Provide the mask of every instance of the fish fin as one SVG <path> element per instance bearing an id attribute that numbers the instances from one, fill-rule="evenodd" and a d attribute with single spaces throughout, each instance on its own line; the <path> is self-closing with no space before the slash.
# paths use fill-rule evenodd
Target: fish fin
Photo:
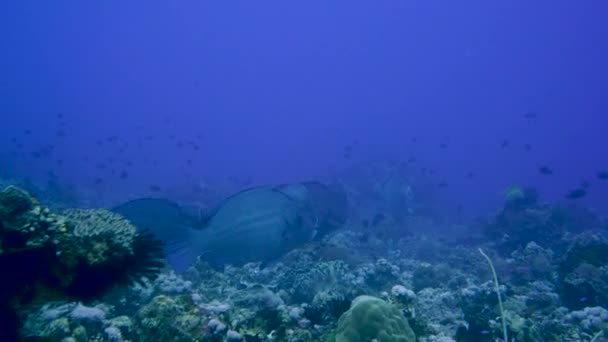
<path id="1" fill-rule="evenodd" d="M 201 231 L 187 226 L 179 226 L 175 228 L 176 233 L 171 241 L 166 242 L 165 253 L 167 261 L 174 269 L 178 273 L 184 271 L 196 262 L 198 255 L 192 248 L 192 241 L 201 237 L 195 236 Z"/>

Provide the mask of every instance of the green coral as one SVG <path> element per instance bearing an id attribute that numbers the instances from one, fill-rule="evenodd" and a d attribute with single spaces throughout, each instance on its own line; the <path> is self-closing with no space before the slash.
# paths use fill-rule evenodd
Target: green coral
<path id="1" fill-rule="evenodd" d="M 19 188 L 13 186 L 9 186 L 0 192 L 0 254 L 3 252 L 9 252 L 44 247 L 52 242 L 56 241 L 55 236 L 65 233 L 67 229 L 65 220 L 60 216 L 53 214 L 48 208 L 40 206 L 27 192 Z"/>
<path id="2" fill-rule="evenodd" d="M 12 217 L 16 217 L 23 214 L 28 211 L 34 206 L 34 202 L 26 191 L 23 190 L 14 186 L 9 186 L 0 191 L 0 218 L 4 219 Z"/>
<path id="3" fill-rule="evenodd" d="M 525 197 L 525 193 L 523 188 L 519 186 L 515 185 L 511 185 L 513 186 L 508 187 L 505 192 L 505 198 L 507 202 L 511 202 L 523 199 Z"/>
<path id="4" fill-rule="evenodd" d="M 173 298 L 164 295 L 160 295 L 155 297 L 152 301 L 144 306 L 137 314 L 137 325 L 138 333 L 141 337 L 141 341 L 191 341 L 201 337 L 204 327 L 201 313 L 192 304 L 186 297 Z"/>
<path id="5" fill-rule="evenodd" d="M 69 223 L 73 226 L 70 241 L 66 241 L 70 246 L 66 250 L 64 258 L 84 257 L 88 265 L 95 265 L 104 263 L 110 260 L 134 254 L 132 248 L 137 235 L 136 227 L 129 223 L 129 221 L 119 215 L 104 209 L 70 209 L 65 211 L 63 215 Z M 67 264 L 71 264 L 75 260 L 69 260 Z"/>
<path id="6" fill-rule="evenodd" d="M 334 292 L 341 293 L 348 291 L 348 289 L 344 287 L 345 281 L 343 280 L 350 270 L 348 265 L 341 261 L 323 261 L 314 264 L 310 267 L 302 270 L 294 277 L 292 289 L 295 300 L 303 302 L 311 302 L 316 298 L 323 299 L 323 297 L 332 296 Z"/>
<path id="7" fill-rule="evenodd" d="M 390 304 L 378 298 L 371 296 L 359 296 L 351 303 L 351 308 L 340 317 L 335 334 L 328 339 L 328 342 L 362 342 L 366 341 L 389 342 L 412 342 L 417 340 L 408 322 L 398 309 Z"/>

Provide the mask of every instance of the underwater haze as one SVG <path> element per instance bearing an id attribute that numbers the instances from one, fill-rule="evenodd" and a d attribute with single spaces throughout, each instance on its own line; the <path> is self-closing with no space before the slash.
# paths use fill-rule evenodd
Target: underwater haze
<path id="1" fill-rule="evenodd" d="M 160 341 L 421 342 L 608 341 L 608 3 L 604 0 L 526 0 L 249 1 L 159 0 L 140 1 L 0 0 L 0 341 Z"/>
<path id="2" fill-rule="evenodd" d="M 163 189 L 185 184 L 201 184 L 233 177 L 259 184 L 305 179 L 338 171 L 358 162 L 381 159 L 404 161 L 414 157 L 418 167 L 436 170 L 432 182 L 449 184 L 435 196 L 449 209 L 461 205 L 470 213 L 502 200 L 502 193 L 509 185 L 536 186 L 546 199 L 560 199 L 586 179 L 591 185 L 585 203 L 607 210 L 608 184 L 597 184 L 595 173 L 607 167 L 608 100 L 605 95 L 608 72 L 608 28 L 602 14 L 608 8 L 603 1 L 513 1 L 501 3 L 483 1 L 281 2 L 130 1 L 126 2 L 19 1 L 2 3 L 2 64 L 1 105 L 4 118 L 0 137 L 2 172 L 44 182 L 50 176 L 59 182 L 93 190 L 97 200 L 147 191 L 152 183 Z M 549 178 L 537 173 L 540 166 L 549 165 L 556 173 Z M 353 151 L 345 158 L 345 146 Z"/>

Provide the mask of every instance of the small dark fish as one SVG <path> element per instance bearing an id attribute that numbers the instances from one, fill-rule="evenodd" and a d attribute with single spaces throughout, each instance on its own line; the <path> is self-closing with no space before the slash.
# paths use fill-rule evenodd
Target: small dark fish
<path id="1" fill-rule="evenodd" d="M 159 186 L 155 185 L 151 185 L 149 188 L 150 191 L 156 192 L 160 192 L 162 190 Z"/>
<path id="2" fill-rule="evenodd" d="M 25 130 L 24 131 L 24 135 L 30 135 L 31 134 L 31 130 L 27 129 Z"/>
<path id="3" fill-rule="evenodd" d="M 122 171 L 120 175 L 120 178 L 123 179 L 127 179 L 128 177 L 128 173 L 126 171 Z"/>
<path id="4" fill-rule="evenodd" d="M 566 196 L 567 199 L 579 199 L 585 196 L 586 194 L 586 190 L 582 188 L 578 188 L 580 189 L 576 189 L 569 192 Z"/>
<path id="5" fill-rule="evenodd" d="M 538 115 L 537 113 L 533 112 L 528 112 L 524 114 L 524 118 L 530 122 L 535 121 L 537 119 Z"/>
<path id="6" fill-rule="evenodd" d="M 446 149 L 448 147 L 446 143 L 442 143 L 438 146 L 442 149 Z"/>
<path id="7" fill-rule="evenodd" d="M 539 168 L 539 172 L 544 175 L 552 175 L 554 171 L 547 166 L 542 166 Z"/>
<path id="8" fill-rule="evenodd" d="M 441 188 L 446 188 L 448 185 L 448 183 L 444 182 L 440 182 L 439 184 L 438 182 L 438 187 Z"/>
<path id="9" fill-rule="evenodd" d="M 599 171 L 597 174 L 597 178 L 601 180 L 608 180 L 608 171 Z"/>
<path id="10" fill-rule="evenodd" d="M 509 146 L 509 140 L 505 139 L 501 141 L 501 148 L 505 148 Z"/>
<path id="11" fill-rule="evenodd" d="M 94 182 L 95 185 L 100 185 L 104 183 L 103 179 L 101 178 L 96 178 Z"/>
<path id="12" fill-rule="evenodd" d="M 407 161 L 407 163 L 412 163 L 416 161 L 416 158 L 414 157 L 409 157 Z"/>
<path id="13" fill-rule="evenodd" d="M 475 176 L 476 175 L 472 172 L 468 172 L 466 175 L 466 178 L 469 179 L 473 179 Z"/>
<path id="14" fill-rule="evenodd" d="M 531 144 L 526 144 L 525 143 L 524 148 L 526 151 L 531 151 L 532 147 Z"/>
<path id="15" fill-rule="evenodd" d="M 197 151 L 200 150 L 200 146 L 194 142 L 189 142 L 189 143 L 193 149 Z"/>

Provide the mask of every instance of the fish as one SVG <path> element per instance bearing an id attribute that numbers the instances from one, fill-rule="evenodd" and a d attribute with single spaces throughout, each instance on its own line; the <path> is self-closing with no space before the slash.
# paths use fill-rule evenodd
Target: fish
<path id="1" fill-rule="evenodd" d="M 538 114 L 534 112 L 528 112 L 524 114 L 524 118 L 530 123 L 536 121 Z"/>
<path id="2" fill-rule="evenodd" d="M 608 180 L 608 171 L 604 170 L 600 171 L 598 171 L 596 175 L 598 179 L 603 180 Z"/>
<path id="3" fill-rule="evenodd" d="M 274 260 L 294 249 L 321 238 L 344 224 L 346 220 L 348 204 L 344 190 L 338 186 L 330 186 L 316 182 L 302 182 L 292 184 L 254 187 L 240 191 L 222 200 L 205 213 L 187 214 L 182 206 L 168 200 L 150 199 L 141 199 L 120 206 L 115 210 L 137 226 L 142 225 L 168 244 L 167 257 L 169 262 L 178 272 L 184 270 L 199 258 L 212 266 L 220 268 L 227 265 L 240 265 L 250 262 L 259 262 L 266 263 Z"/>
<path id="4" fill-rule="evenodd" d="M 170 241 L 175 239 L 177 232 L 173 227 L 190 227 L 197 228 L 197 224 L 200 220 L 200 216 L 196 213 L 189 211 L 184 207 L 170 200 L 158 198 L 140 198 L 131 200 L 110 209 L 112 211 L 126 218 L 139 229 L 144 230 L 148 230 L 164 241 Z"/>
<path id="5" fill-rule="evenodd" d="M 149 186 L 149 190 L 153 192 L 158 192 L 162 191 L 161 187 L 157 185 L 153 185 L 155 184 Z"/>
<path id="6" fill-rule="evenodd" d="M 553 170 L 547 166 L 542 166 L 539 168 L 539 172 L 544 175 L 551 175 L 553 174 Z"/>
<path id="7" fill-rule="evenodd" d="M 585 196 L 586 195 L 586 191 L 584 188 L 581 188 L 570 191 L 565 197 L 568 199 L 579 199 Z"/>
<path id="8" fill-rule="evenodd" d="M 508 147 L 509 143 L 509 140 L 505 139 L 503 139 L 501 143 L 501 148 L 505 148 Z"/>

